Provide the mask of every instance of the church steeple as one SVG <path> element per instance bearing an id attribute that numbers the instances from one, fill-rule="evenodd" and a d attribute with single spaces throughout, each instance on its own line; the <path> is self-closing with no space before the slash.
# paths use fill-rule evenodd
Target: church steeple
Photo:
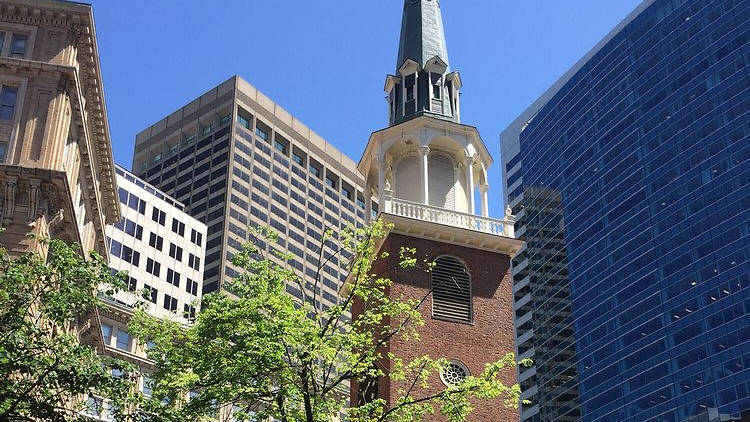
<path id="1" fill-rule="evenodd" d="M 459 101 L 459 93 L 461 82 L 458 72 L 450 72 L 449 61 L 439 0 L 404 0 L 404 4 L 398 55 L 395 74 L 387 76 L 385 89 L 388 95 L 389 107 L 389 124 L 395 125 L 415 117 L 426 115 L 456 122 L 460 122 Z"/>
<path id="2" fill-rule="evenodd" d="M 438 0 L 405 0 L 402 21 L 398 57 L 396 65 L 397 72 L 407 59 L 411 59 L 423 68 L 429 60 L 437 56 L 449 67 L 449 62 L 440 5 Z"/>

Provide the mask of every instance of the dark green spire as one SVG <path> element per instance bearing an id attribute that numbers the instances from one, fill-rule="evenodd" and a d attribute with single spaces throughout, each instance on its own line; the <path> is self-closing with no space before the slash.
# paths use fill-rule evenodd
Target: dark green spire
<path id="1" fill-rule="evenodd" d="M 432 57 L 438 56 L 444 63 L 449 64 L 442 17 L 439 0 L 405 0 L 398 55 L 396 66 L 397 71 L 407 59 L 411 59 L 423 68 Z"/>

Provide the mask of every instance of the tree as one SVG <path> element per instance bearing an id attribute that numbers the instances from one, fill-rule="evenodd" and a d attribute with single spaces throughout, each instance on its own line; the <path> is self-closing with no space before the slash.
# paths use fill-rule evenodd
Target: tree
<path id="1" fill-rule="evenodd" d="M 38 254 L 29 253 L 14 259 L 10 257 L 5 249 L 0 248 L 0 421 L 44 421 L 67 422 L 85 420 L 79 415 L 86 405 L 82 399 L 88 397 L 107 397 L 117 404 L 126 404 L 130 383 L 126 378 L 115 378 L 111 374 L 112 367 L 124 371 L 133 371 L 130 367 L 121 362 L 98 356 L 94 349 L 81 343 L 77 332 L 81 320 L 94 316 L 98 301 L 95 293 L 100 286 L 117 284 L 102 258 L 93 253 L 88 261 L 62 241 L 42 239 L 42 243 L 49 247 L 46 259 Z"/>
<path id="2" fill-rule="evenodd" d="M 321 268 L 334 256 L 324 256 L 321 248 L 318 276 L 312 285 L 305 285 L 303 278 L 288 266 L 279 264 L 249 243 L 233 260 L 234 265 L 245 271 L 227 286 L 232 294 L 216 293 L 204 296 L 196 323 L 187 329 L 175 323 L 158 320 L 138 311 L 131 322 L 130 331 L 144 342 L 153 342 L 148 355 L 155 363 L 153 396 L 138 404 L 140 420 L 159 421 L 197 420 L 218 415 L 218 403 L 234 409 L 233 420 L 264 421 L 271 417 L 283 422 L 328 422 L 343 409 L 352 422 L 420 421 L 425 414 L 440 412 L 453 422 L 464 421 L 477 399 L 502 399 L 505 405 L 517 407 L 520 390 L 517 385 L 504 385 L 497 376 L 505 369 L 516 370 L 512 353 L 498 362 L 488 363 L 484 372 L 457 385 L 429 394 L 418 395 L 430 377 L 446 365 L 445 359 L 424 356 L 411 362 L 404 362 L 396 356 L 383 355 L 382 346 L 396 335 L 419 342 L 419 327 L 423 325 L 420 309 L 426 298 L 394 301 L 386 292 L 392 281 L 372 272 L 378 242 L 390 228 L 379 221 L 364 229 L 343 231 L 339 236 L 340 248 L 335 258 L 350 257 L 350 276 L 343 289 L 339 305 L 323 310 L 317 294 Z M 362 405 L 349 406 L 347 382 L 385 376 L 411 386 L 402 390 L 400 399 L 389 407 L 384 400 L 374 399 Z M 401 267 L 430 270 L 431 263 L 417 258 L 415 249 L 401 249 Z M 347 317 L 356 302 L 367 304 L 354 322 Z M 305 293 L 301 302 L 285 292 L 288 283 Z M 395 370 L 386 374 L 378 365 L 384 359 L 393 359 Z M 274 240 L 273 232 L 262 230 L 256 233 Z M 282 262 L 291 257 L 279 253 Z"/>

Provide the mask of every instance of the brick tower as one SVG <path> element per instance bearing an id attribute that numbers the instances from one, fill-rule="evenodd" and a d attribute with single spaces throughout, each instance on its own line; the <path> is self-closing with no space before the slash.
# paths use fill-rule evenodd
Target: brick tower
<path id="1" fill-rule="evenodd" d="M 465 375 L 482 373 L 485 364 L 499 359 L 514 349 L 511 279 L 509 274 L 510 262 L 521 246 L 521 242 L 513 238 L 513 219 L 508 211 L 503 220 L 489 219 L 487 170 L 493 161 L 475 127 L 461 124 L 459 96 L 461 81 L 459 72 L 450 71 L 439 0 L 405 0 L 396 74 L 387 76 L 385 87 L 389 109 L 389 127 L 373 133 L 359 164 L 359 170 L 366 177 L 367 193 L 372 193 L 374 212 L 394 226 L 380 248 L 392 257 L 376 261 L 374 272 L 387 274 L 394 283 L 390 291 L 393 297 L 421 298 L 433 291 L 421 308 L 426 325 L 420 329 L 422 341 L 415 343 L 392 338 L 386 349 L 407 361 L 425 354 L 449 359 L 453 364 L 432 381 L 429 390 L 435 392 Z M 499 401 L 480 403 L 469 418 L 478 421 L 517 421 L 517 410 L 504 408 Z M 417 248 L 417 254 L 437 263 L 431 274 L 418 270 L 404 270 L 397 265 L 401 246 Z M 399 388 L 386 378 L 377 382 L 378 395 L 393 404 Z M 356 382 L 352 384 L 351 399 L 357 403 L 363 394 Z M 515 383 L 515 368 L 508 368 L 506 384 Z M 475 202 L 481 202 L 481 216 L 475 210 Z M 429 420 L 440 421 L 439 415 Z M 477 190 L 482 200 L 476 200 Z"/>

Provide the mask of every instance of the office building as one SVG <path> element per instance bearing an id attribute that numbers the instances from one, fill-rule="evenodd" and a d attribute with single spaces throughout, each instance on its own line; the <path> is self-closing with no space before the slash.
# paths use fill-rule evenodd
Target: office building
<path id="1" fill-rule="evenodd" d="M 340 284 L 346 277 L 345 264 L 347 253 L 337 254 L 338 247 L 335 238 L 322 242 L 323 231 L 330 227 L 335 233 L 346 227 L 361 225 L 365 219 L 365 198 L 363 178 L 357 171 L 356 164 L 294 117 L 236 75 L 137 135 L 133 163 L 134 172 L 184 204 L 187 212 L 208 225 L 203 292 L 207 293 L 225 288 L 223 281 L 236 276 L 238 270 L 229 262 L 246 241 L 253 241 L 263 249 L 271 248 L 294 255 L 289 264 L 310 283 L 315 279 L 321 256 L 326 262 L 321 273 L 321 306 L 325 308 L 337 303 Z M 259 226 L 268 226 L 280 234 L 277 244 L 267 245 L 252 233 Z M 301 291 L 289 284 L 288 292 L 301 299 Z"/>
<path id="2" fill-rule="evenodd" d="M 134 313 L 136 304 L 152 316 L 177 322 L 184 325 L 190 324 L 195 317 L 202 292 L 203 264 L 207 226 L 184 212 L 184 205 L 120 167 L 116 166 L 118 193 L 123 218 L 117 223 L 106 227 L 107 243 L 110 251 L 109 262 L 113 272 L 124 273 L 125 289 L 109 296 L 104 292 L 99 293 L 104 304 L 98 310 L 103 341 L 102 353 L 136 365 L 142 375 L 136 381 L 137 388 L 146 394 L 150 394 L 151 384 L 147 374 L 154 370 L 153 363 L 145 356 L 148 345 L 139 343 L 128 331 L 128 324 Z M 111 420 L 111 406 L 105 398 L 89 397 L 85 414 L 101 420 Z M 115 369 L 112 375 L 121 376 Z"/>
<path id="3" fill-rule="evenodd" d="M 141 292 L 147 291 L 149 298 L 147 312 L 153 316 L 187 322 L 195 317 L 196 310 L 192 304 L 202 296 L 203 262 L 205 254 L 206 225 L 188 215 L 184 210 L 185 206 L 117 165 L 116 170 L 119 194 L 123 217 L 119 223 L 108 226 L 106 230 L 110 253 L 110 266 L 114 271 L 127 273 L 126 284 L 127 291 L 120 292 L 113 299 L 121 305 L 132 306 L 134 302 L 133 292 L 141 297 Z"/>
<path id="4" fill-rule="evenodd" d="M 513 262 L 516 337 L 519 355 L 534 359 L 535 366 L 519 372 L 524 397 L 532 402 L 522 408 L 521 421 L 698 421 L 707 411 L 737 420 L 750 406 L 750 111 L 750 43 L 750 2 L 738 0 L 646 0 L 505 130 L 501 136 L 505 198 L 517 216 L 516 235 L 528 243 Z"/>
<path id="5" fill-rule="evenodd" d="M 45 253 L 44 247 L 26 234 L 56 238 L 81 245 L 83 251 L 95 250 L 106 256 L 104 227 L 119 220 L 120 212 L 116 196 L 115 176 L 92 8 L 86 4 L 46 0 L 2 0 L 0 4 L 0 190 L 2 194 L 0 224 L 4 230 L 0 235 L 0 242 L 13 255 L 31 251 Z"/>
<path id="6" fill-rule="evenodd" d="M 430 0 L 405 0 L 396 72 L 387 76 L 385 87 L 389 109 L 389 127 L 372 133 L 358 168 L 365 177 L 366 191 L 375 191 L 380 218 L 394 224 L 378 249 L 387 256 L 374 262 L 374 273 L 383 274 L 394 281 L 388 292 L 391 297 L 425 301 L 419 309 L 424 319 L 419 341 L 393 336 L 383 348 L 406 363 L 425 355 L 449 359 L 450 364 L 429 379 L 410 386 L 411 379 L 400 380 L 386 376 L 358 380 L 351 385 L 350 402 L 355 405 L 382 398 L 388 406 L 396 406 L 402 391 L 410 391 L 411 399 L 417 400 L 442 389 L 456 385 L 468 376 L 480 374 L 488 363 L 501 359 L 513 346 L 510 261 L 523 243 L 513 238 L 512 215 L 500 220 L 489 218 L 487 172 L 493 161 L 475 127 L 461 123 L 459 94 L 462 84 L 460 74 L 450 68 L 439 2 Z M 517 421 L 518 410 L 505 407 L 502 399 L 477 401 L 471 420 L 492 421 Z M 401 247 L 416 248 L 417 257 L 436 264 L 430 272 L 398 266 Z M 384 357 L 378 366 L 387 374 L 395 366 L 392 359 Z M 507 386 L 515 383 L 515 370 L 511 368 L 501 376 Z M 445 420 L 440 415 L 426 415 L 425 421 Z M 358 303 L 353 310 L 354 319 L 366 304 Z M 477 195 L 481 195 L 481 210 L 475 209 Z"/>

